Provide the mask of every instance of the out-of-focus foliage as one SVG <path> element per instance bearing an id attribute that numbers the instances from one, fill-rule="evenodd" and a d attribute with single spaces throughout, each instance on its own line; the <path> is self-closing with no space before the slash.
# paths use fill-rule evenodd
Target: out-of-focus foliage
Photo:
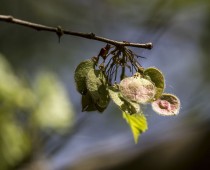
<path id="1" fill-rule="evenodd" d="M 67 29 L 88 32 L 93 32 L 99 35 L 118 40 L 124 40 L 138 42 L 146 42 L 150 41 L 154 43 L 154 47 L 150 52 L 146 51 L 136 50 L 137 54 L 142 55 L 148 59 L 140 59 L 142 66 L 155 66 L 161 69 L 165 74 L 167 92 L 176 93 L 182 103 L 181 114 L 174 118 L 155 116 L 152 111 L 146 116 L 150 129 L 133 149 L 124 149 L 130 146 L 133 141 L 128 140 L 130 134 L 124 121 L 116 121 L 117 115 L 121 116 L 114 107 L 103 119 L 98 116 L 92 116 L 81 132 L 74 136 L 74 141 L 70 140 L 67 148 L 64 144 L 63 153 L 60 157 L 56 155 L 51 164 L 60 167 L 67 164 L 72 165 L 78 160 L 78 169 L 100 169 L 116 160 L 115 167 L 110 169 L 148 169 L 191 169 L 200 169 L 206 165 L 209 166 L 209 117 L 210 65 L 210 50 L 209 46 L 210 38 L 210 0 L 204 0 L 125 0 L 61 0 L 57 1 L 45 0 L 27 1 L 1 0 L 0 9 L 0 14 L 6 14 L 31 21 L 52 26 L 60 25 Z M 88 57 L 92 57 L 103 44 L 93 41 L 67 36 L 63 36 L 59 45 L 57 36 L 51 33 L 40 32 L 6 23 L 0 23 L 0 51 L 4 53 L 13 66 L 14 70 L 22 70 L 34 74 L 42 67 L 59 70 L 59 75 L 65 82 L 79 112 L 81 108 L 77 93 L 73 90 L 74 85 L 71 73 L 80 62 Z M 87 155 L 87 163 L 79 154 Z M 122 133 L 125 134 L 124 138 L 119 137 Z M 104 156 L 110 149 L 110 155 Z M 122 151 L 115 153 L 116 148 Z M 103 155 L 100 161 L 98 154 Z M 138 152 L 139 157 L 132 154 Z M 89 149 L 94 152 L 89 154 Z"/>
<path id="2" fill-rule="evenodd" d="M 19 121 L 18 123 L 14 116 L 17 116 L 13 114 L 13 110 L 4 109 L 3 111 L 1 108 L 0 123 L 0 161 L 0 169 L 4 170 L 9 169 L 14 166 L 14 167 L 23 160 L 31 153 L 32 149 L 30 136 L 27 132 L 25 128 L 21 126 Z"/>
<path id="3" fill-rule="evenodd" d="M 10 65 L 6 60 L 4 56 L 0 54 L 0 154 L 0 169 L 3 170 L 9 169 L 16 166 L 24 160 L 29 158 L 31 154 L 37 153 L 41 151 L 35 146 L 43 144 L 41 134 L 50 130 L 57 132 L 66 132 L 72 125 L 74 112 L 70 102 L 66 94 L 67 94 L 63 86 L 53 73 L 42 73 L 38 75 L 33 87 L 31 87 L 18 77 L 14 73 Z M 35 138 L 41 139 L 39 141 Z"/>
<path id="4" fill-rule="evenodd" d="M 73 118 L 72 106 L 68 98 L 67 93 L 63 87 L 63 86 L 52 73 L 42 73 L 40 74 L 39 74 L 36 80 L 34 89 L 35 91 L 36 97 L 38 101 L 36 104 L 36 108 L 34 112 L 34 119 L 36 123 L 39 126 L 43 128 L 49 128 L 61 131 L 70 126 L 72 122 L 71 121 Z"/>
<path id="5" fill-rule="evenodd" d="M 0 98 L 3 102 L 3 105 L 8 105 L 8 107 L 18 107 L 25 108 L 29 107 L 30 108 L 33 104 L 35 99 L 33 94 L 31 90 L 25 86 L 21 80 L 14 75 L 14 73 L 9 64 L 1 54 L 0 55 Z"/>

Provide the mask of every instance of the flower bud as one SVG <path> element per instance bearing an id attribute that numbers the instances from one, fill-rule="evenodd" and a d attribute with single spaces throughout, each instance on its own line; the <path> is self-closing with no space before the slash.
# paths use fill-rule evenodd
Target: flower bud
<path id="1" fill-rule="evenodd" d="M 179 113 L 180 107 L 180 100 L 175 96 L 171 94 L 163 94 L 160 98 L 152 103 L 152 107 L 154 111 L 161 115 L 165 116 L 169 116 L 176 115 Z"/>
<path id="2" fill-rule="evenodd" d="M 150 81 L 146 79 L 139 76 L 135 76 L 133 77 L 129 77 L 124 79 L 120 82 L 119 87 L 120 91 L 123 96 L 124 97 L 128 100 L 138 103 L 144 104 L 152 101 L 156 93 L 156 89 L 153 83 Z"/>

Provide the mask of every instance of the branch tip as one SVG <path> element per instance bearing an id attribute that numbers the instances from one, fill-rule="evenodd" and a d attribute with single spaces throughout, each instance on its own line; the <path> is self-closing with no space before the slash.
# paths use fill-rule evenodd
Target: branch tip
<path id="1" fill-rule="evenodd" d="M 152 49 L 153 48 L 153 44 L 150 42 L 148 43 L 146 43 L 146 46 L 149 48 L 147 49 Z"/>

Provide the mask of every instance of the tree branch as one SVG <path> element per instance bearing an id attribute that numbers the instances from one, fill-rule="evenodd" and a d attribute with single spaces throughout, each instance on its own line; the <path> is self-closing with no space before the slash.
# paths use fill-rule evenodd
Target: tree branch
<path id="1" fill-rule="evenodd" d="M 97 36 L 93 33 L 85 33 L 77 32 L 66 30 L 60 27 L 61 26 L 56 27 L 52 27 L 39 24 L 26 21 L 15 18 L 13 16 L 1 15 L 0 16 L 0 21 L 8 22 L 11 23 L 24 26 L 27 27 L 32 28 L 38 31 L 44 31 L 55 32 L 59 37 L 59 38 L 64 34 L 81 37 L 85 38 L 99 41 L 114 45 L 115 46 L 126 46 L 135 47 L 139 48 L 152 49 L 152 44 L 151 42 L 143 44 L 137 43 L 132 43 L 125 41 L 117 41 L 109 39 L 103 37 Z"/>

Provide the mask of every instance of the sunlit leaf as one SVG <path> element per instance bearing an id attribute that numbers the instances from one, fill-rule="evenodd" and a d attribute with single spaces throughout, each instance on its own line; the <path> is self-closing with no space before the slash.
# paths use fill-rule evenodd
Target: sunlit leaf
<path id="1" fill-rule="evenodd" d="M 166 116 L 170 116 L 177 115 L 179 113 L 180 107 L 180 100 L 175 95 L 169 94 L 165 94 L 164 92 L 160 98 L 152 103 L 152 107 L 155 112 L 161 115 Z"/>
<path id="2" fill-rule="evenodd" d="M 152 101 L 156 92 L 156 89 L 153 83 L 150 81 L 146 79 L 139 76 L 140 77 L 138 77 L 132 76 L 134 77 L 129 77 L 125 78 L 120 82 L 119 87 L 120 91 L 125 98 L 130 101 L 132 101 L 138 103 L 144 104 Z"/>
<path id="3" fill-rule="evenodd" d="M 157 99 L 161 96 L 164 90 L 165 86 L 165 82 L 163 73 L 158 69 L 153 67 L 151 67 L 144 70 L 144 75 L 148 76 L 151 81 L 155 84 L 156 88 L 156 93 L 154 98 Z"/>
<path id="4" fill-rule="evenodd" d="M 90 70 L 87 75 L 86 80 L 86 84 L 88 91 L 90 94 L 95 104 L 102 108 L 106 108 L 108 106 L 110 99 L 107 87 L 108 85 L 104 76 L 100 70 Z"/>
<path id="5" fill-rule="evenodd" d="M 146 117 L 141 113 L 136 113 L 131 115 L 131 114 L 123 112 L 123 118 L 126 120 L 130 127 L 134 138 L 135 143 L 137 143 L 140 135 L 148 129 Z"/>
<path id="6" fill-rule="evenodd" d="M 114 103 L 124 112 L 131 114 L 137 113 L 140 112 L 140 105 L 136 103 L 129 101 L 128 101 L 122 97 L 122 96 L 119 90 L 118 89 L 118 88 L 111 86 L 113 87 L 109 87 L 109 94 Z"/>
<path id="7" fill-rule="evenodd" d="M 85 94 L 87 90 L 86 85 L 86 77 L 88 73 L 90 70 L 94 70 L 94 68 L 95 62 L 91 59 L 87 60 L 86 60 L 80 63 L 77 67 L 75 71 L 74 77 L 76 85 L 76 87 L 79 93 L 84 94 Z"/>

